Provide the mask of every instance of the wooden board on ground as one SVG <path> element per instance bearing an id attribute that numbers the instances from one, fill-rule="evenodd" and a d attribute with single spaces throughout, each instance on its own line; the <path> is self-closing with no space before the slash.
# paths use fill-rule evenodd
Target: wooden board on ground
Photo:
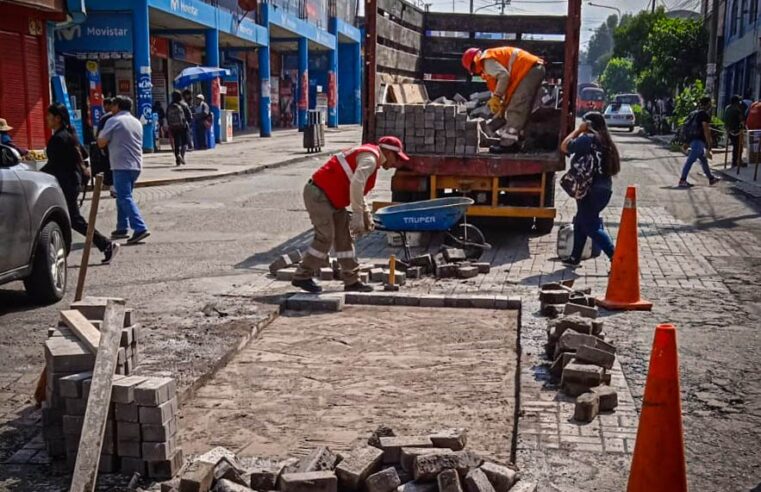
<path id="1" fill-rule="evenodd" d="M 94 490 L 107 418 L 109 410 L 113 379 L 115 371 L 125 309 L 125 303 L 122 299 L 118 301 L 108 301 L 103 322 L 100 332 L 100 341 L 96 357 L 84 421 L 70 492 L 90 492 Z"/>
<path id="2" fill-rule="evenodd" d="M 423 84 L 415 83 L 402 83 L 400 84 L 391 84 L 388 86 L 389 90 L 387 97 L 387 101 L 402 104 L 423 104 L 429 101 L 426 90 Z"/>
<path id="3" fill-rule="evenodd" d="M 97 353 L 100 341 L 101 334 L 93 324 L 78 310 L 64 310 L 60 312 L 60 320 L 69 327 L 88 348 L 93 353 Z"/>

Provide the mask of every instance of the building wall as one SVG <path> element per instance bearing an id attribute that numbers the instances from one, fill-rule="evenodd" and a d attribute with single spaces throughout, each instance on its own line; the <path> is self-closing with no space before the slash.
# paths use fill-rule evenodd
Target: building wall
<path id="1" fill-rule="evenodd" d="M 722 53 L 721 71 L 719 75 L 719 108 L 725 106 L 732 94 L 737 94 L 743 97 L 749 96 L 754 99 L 759 99 L 759 83 L 761 79 L 759 75 L 759 64 L 761 60 L 759 40 L 761 33 L 761 0 L 726 0 L 723 19 L 722 33 L 724 43 Z"/>

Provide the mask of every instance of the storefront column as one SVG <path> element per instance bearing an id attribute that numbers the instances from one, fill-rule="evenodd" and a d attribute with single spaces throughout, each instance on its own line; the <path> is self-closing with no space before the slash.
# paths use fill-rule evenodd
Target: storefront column
<path id="1" fill-rule="evenodd" d="M 210 67 L 220 67 L 219 50 L 219 31 L 214 28 L 205 30 L 205 39 L 206 65 Z M 220 84 L 219 77 L 211 82 L 211 87 L 210 108 L 213 115 L 214 121 L 213 127 L 214 131 L 214 138 L 216 143 L 220 143 L 220 123 L 221 113 L 220 109 L 221 101 L 219 88 Z"/>
<path id="2" fill-rule="evenodd" d="M 270 54 L 270 44 L 263 46 L 257 49 L 258 59 L 258 72 L 260 84 L 259 103 L 260 137 L 271 137 L 272 130 L 271 111 L 271 77 Z M 269 32 L 269 5 L 263 4 L 261 11 L 261 23 Z"/>
<path id="3" fill-rule="evenodd" d="M 355 82 L 354 87 L 354 97 L 355 101 L 354 108 L 354 124 L 362 124 L 362 81 L 363 65 L 361 53 L 361 42 L 352 44 L 354 53 L 353 59 L 354 65 Z"/>
<path id="4" fill-rule="evenodd" d="M 136 104 L 135 113 L 143 124 L 143 150 L 151 153 L 154 149 L 154 137 L 155 127 L 152 108 L 152 89 L 150 55 L 149 13 L 147 0 L 134 0 L 133 5 L 133 29 L 134 37 L 133 60 L 136 83 L 135 88 Z"/>
<path id="5" fill-rule="evenodd" d="M 298 37 L 298 88 L 299 92 L 298 103 L 298 126 L 299 130 L 303 130 L 306 126 L 307 122 L 307 111 L 309 108 L 309 87 L 308 64 L 308 40 L 304 37 Z"/>
<path id="6" fill-rule="evenodd" d="M 338 110 L 337 106 L 338 94 L 337 90 L 338 86 L 337 82 L 338 72 L 338 42 L 336 37 L 336 45 L 333 49 L 329 51 L 328 60 L 328 105 L 327 126 L 333 128 L 338 127 Z"/>

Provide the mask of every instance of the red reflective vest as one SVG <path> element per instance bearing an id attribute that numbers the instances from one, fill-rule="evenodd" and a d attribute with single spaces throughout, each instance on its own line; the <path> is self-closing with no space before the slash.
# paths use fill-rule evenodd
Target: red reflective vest
<path id="1" fill-rule="evenodd" d="M 378 146 L 371 144 L 366 144 L 340 153 L 335 155 L 325 164 L 314 173 L 311 181 L 323 191 L 333 206 L 338 209 L 347 208 L 350 204 L 350 187 L 351 177 L 356 169 L 358 155 L 363 152 L 370 152 L 379 162 L 381 153 Z M 374 188 L 377 176 L 377 167 L 366 183 L 364 192 L 365 196 Z M 345 164 L 349 169 L 344 169 Z"/>

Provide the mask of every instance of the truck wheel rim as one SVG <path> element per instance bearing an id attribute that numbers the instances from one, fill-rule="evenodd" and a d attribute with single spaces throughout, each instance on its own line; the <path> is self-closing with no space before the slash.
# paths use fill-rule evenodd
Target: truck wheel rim
<path id="1" fill-rule="evenodd" d="M 63 238 L 60 232 L 61 231 L 53 230 L 50 239 L 49 258 L 50 256 L 51 279 L 53 280 L 55 288 L 60 291 L 64 288 L 66 271 L 66 267 L 65 263 L 66 257 Z"/>

